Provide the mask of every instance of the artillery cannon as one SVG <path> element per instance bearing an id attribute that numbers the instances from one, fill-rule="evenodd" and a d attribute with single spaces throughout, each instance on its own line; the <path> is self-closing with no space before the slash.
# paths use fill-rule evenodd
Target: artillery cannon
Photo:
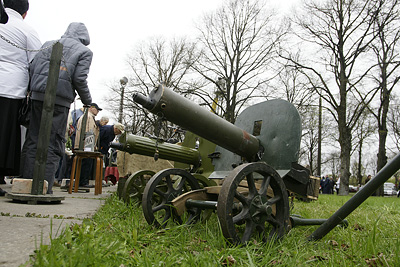
<path id="1" fill-rule="evenodd" d="M 118 143 L 111 143 L 110 147 L 132 154 L 137 154 L 146 156 L 174 161 L 174 167 L 178 169 L 180 173 L 190 172 L 203 187 L 217 185 L 213 180 L 206 179 L 214 169 L 210 159 L 206 156 L 213 152 L 216 145 L 189 132 L 186 132 L 184 141 L 181 145 L 173 144 L 157 139 L 129 134 L 125 133 L 120 136 Z M 149 179 L 156 173 L 152 170 L 140 170 L 130 175 L 123 185 L 122 191 L 120 195 L 125 202 L 137 201 L 141 203 L 144 188 Z"/>
<path id="2" fill-rule="evenodd" d="M 289 217 L 289 202 L 287 190 L 306 198 L 317 199 L 320 181 L 311 178 L 308 170 L 297 163 L 300 145 L 301 129 L 301 120 L 296 108 L 288 102 L 283 100 L 266 101 L 247 108 L 238 117 L 235 124 L 230 123 L 176 93 L 161 84 L 151 92 L 148 97 L 137 93 L 133 95 L 133 99 L 154 114 L 161 114 L 166 119 L 216 144 L 216 149 L 212 156 L 215 170 L 210 174 L 209 179 L 218 179 L 222 185 L 200 189 L 196 179 L 190 175 L 175 174 L 173 169 L 160 171 L 152 177 L 146 185 L 143 193 L 142 206 L 147 223 L 164 228 L 169 221 L 173 220 L 179 223 L 192 223 L 199 219 L 202 209 L 216 209 L 224 236 L 232 243 L 247 243 L 254 234 L 260 234 L 264 240 L 282 237 L 293 224 L 302 225 L 301 219 L 297 217 L 295 221 Z"/>

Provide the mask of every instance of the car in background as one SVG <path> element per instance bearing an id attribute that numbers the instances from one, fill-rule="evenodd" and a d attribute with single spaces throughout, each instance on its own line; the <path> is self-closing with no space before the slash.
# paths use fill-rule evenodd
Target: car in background
<path id="1" fill-rule="evenodd" d="M 349 185 L 349 192 L 357 192 L 359 188 L 358 187 L 353 185 Z"/>
<path id="2" fill-rule="evenodd" d="M 397 191 L 394 183 L 393 183 L 388 182 L 384 183 L 384 195 L 388 196 L 397 195 L 398 192 Z"/>

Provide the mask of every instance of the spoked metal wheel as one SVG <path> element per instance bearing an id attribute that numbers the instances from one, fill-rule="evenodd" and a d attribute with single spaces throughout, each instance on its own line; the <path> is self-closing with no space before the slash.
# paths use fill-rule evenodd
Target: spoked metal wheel
<path id="1" fill-rule="evenodd" d="M 282 237 L 288 229 L 289 217 L 289 203 L 286 188 L 279 174 L 271 167 L 265 163 L 261 162 L 242 164 L 234 169 L 225 179 L 218 197 L 217 212 L 222 231 L 225 238 L 232 244 L 246 244 L 252 237 L 256 238 L 259 237 L 265 242 L 269 240 Z"/>
<path id="2" fill-rule="evenodd" d="M 193 208 L 189 209 L 181 216 L 178 215 L 172 204 L 172 202 L 176 197 L 192 190 L 200 189 L 200 186 L 196 179 L 188 172 L 182 169 L 177 169 L 173 168 L 160 171 L 153 176 L 146 185 L 143 193 L 142 206 L 146 221 L 150 224 L 160 228 L 165 228 L 169 221 L 173 221 L 178 224 L 186 223 L 187 224 L 193 223 L 199 219 L 201 211 L 199 208 Z"/>
<path id="3" fill-rule="evenodd" d="M 150 179 L 155 173 L 154 171 L 148 170 L 142 170 L 132 174 L 126 181 L 124 187 L 122 191 L 122 195 L 123 199 L 126 203 L 132 203 L 136 201 L 141 204 L 144 189 L 147 183 Z"/>

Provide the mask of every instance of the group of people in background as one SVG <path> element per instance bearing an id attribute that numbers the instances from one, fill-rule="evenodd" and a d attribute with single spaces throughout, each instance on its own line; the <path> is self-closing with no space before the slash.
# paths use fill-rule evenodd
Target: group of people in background
<path id="1" fill-rule="evenodd" d="M 336 191 L 338 195 L 339 192 L 340 182 L 340 176 L 335 183 L 332 176 L 322 176 L 321 180 L 320 181 L 320 190 L 322 194 L 334 194 L 335 190 Z"/>
<path id="2" fill-rule="evenodd" d="M 95 145 L 94 150 L 102 153 L 104 156 L 105 167 L 109 166 L 108 160 L 109 158 L 109 152 L 110 144 L 115 138 L 117 136 L 123 133 L 125 127 L 120 123 L 116 123 L 112 125 L 108 125 L 109 119 L 108 117 L 104 116 L 99 120 L 95 118 L 102 109 L 95 103 L 91 103 L 87 108 L 88 114 L 85 127 L 85 133 L 89 132 L 94 135 Z M 61 172 L 57 173 L 56 178 L 56 185 L 60 185 L 63 178 L 69 178 L 71 170 L 72 161 L 72 157 L 68 156 L 70 150 L 84 150 L 80 147 L 81 131 L 83 122 L 84 108 L 80 108 L 71 111 L 68 122 L 66 139 L 70 139 L 71 148 L 66 147 L 65 151 L 64 160 L 58 167 L 61 168 Z M 89 184 L 89 181 L 92 176 L 94 164 L 94 159 L 83 159 L 82 161 L 81 174 L 79 182 L 79 186 L 89 188 L 94 186 Z"/>
<path id="3" fill-rule="evenodd" d="M 51 195 L 56 173 L 65 153 L 66 134 L 67 130 L 69 109 L 78 94 L 83 104 L 89 107 L 90 118 L 86 129 L 92 129 L 96 139 L 100 138 L 100 144 L 97 149 L 101 150 L 102 131 L 94 119 L 100 109 L 97 104 L 93 103 L 87 80 L 93 54 L 91 50 L 87 47 L 90 43 L 89 33 L 85 25 L 79 22 L 70 23 L 67 29 L 60 39 L 46 42 L 42 45 L 37 33 L 23 21 L 29 9 L 29 0 L 3 0 L 3 5 L 0 0 L 0 117 L 2 124 L 0 131 L 0 183 L 5 183 L 4 176 L 20 176 L 24 178 L 33 178 L 33 174 L 46 87 L 49 74 L 50 60 L 54 44 L 59 43 L 63 44 L 62 58 L 59 72 L 47 159 L 44 178 L 48 183 L 47 193 Z M 21 127 L 18 119 L 18 115 L 21 104 L 29 89 L 32 100 L 30 121 L 25 140 L 21 148 Z M 105 127 L 104 132 L 104 140 L 110 140 L 110 127 Z M 123 125 L 115 126 L 114 136 L 123 131 Z M 5 195 L 4 190 L 0 189 L 0 195 Z M 79 135 L 79 119 L 76 128 Z"/>
<path id="4" fill-rule="evenodd" d="M 334 194 L 335 190 L 337 194 L 339 194 L 340 182 L 340 177 L 337 178 L 335 182 L 332 176 L 323 176 L 320 181 L 320 193 L 325 194 Z M 370 175 L 368 175 L 365 180 L 365 184 L 367 184 L 372 178 L 372 176 Z M 359 189 L 360 185 L 358 185 L 357 190 Z M 376 192 L 375 191 L 373 195 L 375 195 Z"/>

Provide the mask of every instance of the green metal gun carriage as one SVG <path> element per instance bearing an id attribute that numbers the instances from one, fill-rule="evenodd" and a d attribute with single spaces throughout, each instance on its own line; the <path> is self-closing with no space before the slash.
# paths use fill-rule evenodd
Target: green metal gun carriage
<path id="1" fill-rule="evenodd" d="M 293 225 L 307 223 L 298 218 L 289 216 L 289 207 L 288 190 L 304 198 L 317 199 L 320 181 L 311 178 L 308 170 L 297 163 L 300 145 L 301 131 L 301 120 L 296 108 L 288 102 L 283 100 L 266 101 L 247 108 L 238 117 L 234 125 L 181 96 L 161 84 L 152 91 L 148 97 L 140 94 L 134 94 L 133 99 L 154 114 L 161 114 L 166 119 L 216 144 L 215 152 L 210 155 L 214 165 L 214 170 L 208 177 L 218 181 L 219 186 L 201 188 L 194 176 L 187 172 L 183 172 L 179 169 L 169 169 L 158 172 L 148 181 L 143 192 L 142 207 L 147 222 L 158 227 L 165 227 L 170 220 L 179 223 L 194 223 L 200 218 L 202 210 L 216 210 L 224 236 L 232 243 L 247 243 L 253 235 L 261 235 L 263 240 L 282 237 Z"/>

